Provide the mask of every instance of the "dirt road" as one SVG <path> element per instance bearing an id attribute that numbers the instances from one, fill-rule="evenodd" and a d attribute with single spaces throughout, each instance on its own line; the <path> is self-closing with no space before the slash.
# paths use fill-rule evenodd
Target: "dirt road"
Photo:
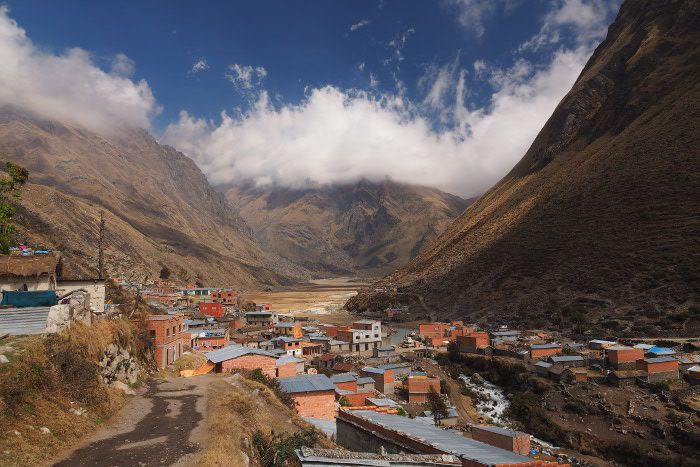
<path id="1" fill-rule="evenodd" d="M 194 464 L 197 454 L 205 438 L 205 426 L 208 391 L 209 386 L 216 383 L 216 379 L 211 374 L 187 379 L 181 378 L 168 380 L 154 379 L 148 382 L 145 389 L 132 398 L 124 409 L 74 451 L 65 455 L 53 465 L 58 466 L 83 466 L 88 465 L 115 466 L 173 465 L 182 466 Z"/>

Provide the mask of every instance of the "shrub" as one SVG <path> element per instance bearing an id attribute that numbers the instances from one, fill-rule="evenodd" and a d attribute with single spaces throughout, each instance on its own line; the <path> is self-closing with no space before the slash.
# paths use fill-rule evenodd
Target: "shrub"
<path id="1" fill-rule="evenodd" d="M 309 429 L 300 433 L 288 434 L 272 432 L 268 437 L 260 430 L 255 431 L 253 435 L 252 441 L 258 455 L 261 467 L 283 467 L 287 465 L 289 461 L 296 459 L 295 450 L 305 446 L 314 446 L 318 440 L 318 433 L 313 429 Z"/>
<path id="2" fill-rule="evenodd" d="M 296 409 L 296 402 L 290 394 L 282 390 L 277 379 L 275 378 L 271 378 L 264 374 L 260 368 L 257 368 L 244 374 L 247 378 L 269 387 L 284 405 L 292 409 Z"/>

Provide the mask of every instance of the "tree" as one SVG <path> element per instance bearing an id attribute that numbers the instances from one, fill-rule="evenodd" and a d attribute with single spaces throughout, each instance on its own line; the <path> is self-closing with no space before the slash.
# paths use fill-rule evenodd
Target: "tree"
<path id="1" fill-rule="evenodd" d="M 345 396 L 341 396 L 338 401 L 339 405 L 342 407 L 348 407 L 352 405 L 348 398 Z"/>
<path id="2" fill-rule="evenodd" d="M 427 408 L 431 411 L 434 421 L 435 426 L 439 426 L 441 420 L 445 418 L 449 415 L 448 408 L 447 404 L 441 394 L 440 395 L 431 384 L 427 398 Z"/>
<path id="3" fill-rule="evenodd" d="M 11 162 L 6 162 L 0 165 L 0 169 L 6 174 L 0 180 L 0 252 L 7 254 L 12 244 L 12 237 L 15 231 L 15 226 L 11 222 L 17 209 L 10 203 L 10 197 L 20 199 L 20 189 L 27 181 L 29 174 L 25 168 Z"/>
<path id="4" fill-rule="evenodd" d="M 104 211 L 100 209 L 100 219 L 98 233 L 98 279 L 104 279 L 105 275 L 104 266 L 104 248 L 105 230 L 105 226 Z"/>

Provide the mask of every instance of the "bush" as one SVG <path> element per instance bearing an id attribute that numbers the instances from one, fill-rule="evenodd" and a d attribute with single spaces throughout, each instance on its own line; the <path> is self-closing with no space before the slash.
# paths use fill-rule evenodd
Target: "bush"
<path id="1" fill-rule="evenodd" d="M 258 430 L 254 432 L 252 441 L 259 457 L 261 467 L 283 467 L 287 465 L 289 461 L 296 459 L 295 450 L 305 446 L 314 446 L 318 440 L 318 433 L 313 429 L 309 429 L 300 433 L 290 434 L 277 434 L 272 432 L 270 436 L 266 436 L 262 431 Z"/>
<path id="2" fill-rule="evenodd" d="M 257 368 L 244 374 L 249 379 L 250 379 L 266 386 L 271 389 L 281 402 L 286 406 L 292 409 L 296 409 L 296 402 L 290 394 L 282 390 L 277 379 L 275 378 L 271 378 L 264 374 L 260 368 Z"/>

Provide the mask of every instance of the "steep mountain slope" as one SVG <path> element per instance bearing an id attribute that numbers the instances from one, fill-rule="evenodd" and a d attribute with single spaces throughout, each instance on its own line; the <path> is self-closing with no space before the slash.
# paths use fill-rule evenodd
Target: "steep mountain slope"
<path id="1" fill-rule="evenodd" d="M 221 194 L 212 189 L 193 161 L 170 147 L 159 145 L 145 130 L 117 129 L 109 136 L 99 135 L 68 123 L 46 120 L 8 107 L 0 109 L 0 159 L 15 161 L 30 170 L 30 182 L 24 190 L 18 213 L 19 236 L 61 250 L 69 259 L 68 264 L 81 273 L 95 273 L 97 253 L 97 235 L 100 210 L 104 210 L 107 224 L 107 272 L 140 276 L 157 275 L 164 264 L 181 279 L 205 281 L 209 284 L 248 286 L 287 283 L 292 276 L 303 277 L 303 272 L 270 253 L 263 251 L 244 222 Z"/>
<path id="2" fill-rule="evenodd" d="M 304 189 L 277 188 L 264 190 L 247 187 L 235 187 L 227 189 L 227 197 L 236 206 L 259 240 L 279 255 L 320 275 L 331 273 L 352 273 L 375 274 L 386 273 L 406 263 L 426 247 L 468 204 L 460 198 L 431 188 L 391 182 L 374 183 L 364 180 L 356 184 Z"/>
<path id="3" fill-rule="evenodd" d="M 700 176 L 700 3 L 693 1 L 625 1 L 605 40 L 595 51 L 570 92 L 566 95 L 520 162 L 502 180 L 465 211 L 430 248 L 407 265 L 380 282 L 397 287 L 404 295 L 362 293 L 347 304 L 353 310 L 377 309 L 394 301 L 411 301 L 414 310 L 443 317 L 461 316 L 488 322 L 526 323 L 532 326 L 558 325 L 588 328 L 597 326 L 600 334 L 698 334 L 700 321 L 697 302 L 700 279 Z M 419 306 L 420 297 L 428 308 Z"/>

